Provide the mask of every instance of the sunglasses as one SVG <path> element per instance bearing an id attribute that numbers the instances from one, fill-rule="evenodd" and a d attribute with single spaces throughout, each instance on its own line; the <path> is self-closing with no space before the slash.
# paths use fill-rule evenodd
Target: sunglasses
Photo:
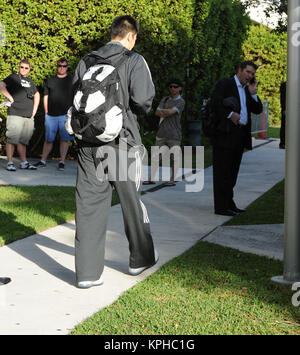
<path id="1" fill-rule="evenodd" d="M 179 88 L 179 85 L 170 85 L 169 88 Z"/>
<path id="2" fill-rule="evenodd" d="M 58 67 L 62 67 L 65 68 L 69 66 L 67 65 L 66 65 L 58 64 Z"/>
<path id="3" fill-rule="evenodd" d="M 21 69 L 29 70 L 31 68 L 29 67 L 20 66 Z"/>

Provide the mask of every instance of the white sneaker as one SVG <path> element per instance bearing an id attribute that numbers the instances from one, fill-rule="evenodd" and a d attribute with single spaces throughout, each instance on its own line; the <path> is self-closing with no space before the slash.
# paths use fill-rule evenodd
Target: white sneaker
<path id="1" fill-rule="evenodd" d="M 147 269 L 153 266 L 157 263 L 159 258 L 159 254 L 158 254 L 157 250 L 154 250 L 155 261 L 154 264 L 151 265 L 138 268 L 133 268 L 129 267 L 129 274 L 133 276 L 136 276 L 140 274 Z"/>
<path id="2" fill-rule="evenodd" d="M 20 165 L 20 169 L 36 170 L 37 170 L 37 167 L 33 165 L 28 162 L 21 162 Z"/>
<path id="3" fill-rule="evenodd" d="M 77 283 L 77 287 L 80 288 L 90 288 L 90 287 L 102 285 L 104 282 L 102 276 L 101 274 L 101 276 L 98 280 L 94 281 L 81 281 Z"/>
<path id="4" fill-rule="evenodd" d="M 15 167 L 13 162 L 9 162 L 7 165 L 7 170 L 10 171 L 16 171 L 16 167 Z"/>

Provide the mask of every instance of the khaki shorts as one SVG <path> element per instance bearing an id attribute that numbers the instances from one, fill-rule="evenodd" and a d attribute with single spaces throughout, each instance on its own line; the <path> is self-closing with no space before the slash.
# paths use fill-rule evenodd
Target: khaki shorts
<path id="1" fill-rule="evenodd" d="M 21 143 L 25 145 L 28 145 L 34 131 L 34 120 L 33 118 L 29 118 L 18 116 L 12 115 L 8 115 L 7 117 L 6 128 L 6 132 L 7 142 L 15 145 L 19 143 Z"/>
<path id="2" fill-rule="evenodd" d="M 175 146 L 180 146 L 181 142 L 180 140 L 169 139 L 167 138 L 162 138 L 156 137 L 156 145 L 160 147 L 165 146 L 169 146 L 167 147 L 171 148 Z"/>
<path id="3" fill-rule="evenodd" d="M 181 158 L 181 146 L 180 148 L 181 141 L 179 140 L 170 139 L 166 138 L 162 138 L 156 137 L 156 146 L 159 147 L 159 151 L 156 151 L 153 156 L 153 158 L 157 159 L 157 155 L 158 153 L 160 162 L 162 158 L 167 158 L 169 157 L 171 161 L 179 161 Z M 172 152 L 174 154 L 169 154 Z"/>

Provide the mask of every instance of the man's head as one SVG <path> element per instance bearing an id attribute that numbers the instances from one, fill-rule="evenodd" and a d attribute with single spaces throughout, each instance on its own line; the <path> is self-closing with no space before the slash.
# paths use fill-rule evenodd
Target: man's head
<path id="1" fill-rule="evenodd" d="M 66 59 L 64 58 L 62 58 L 57 61 L 57 72 L 58 76 L 66 76 L 67 74 L 68 67 L 68 63 Z"/>
<path id="2" fill-rule="evenodd" d="M 18 73 L 21 75 L 26 77 L 29 73 L 31 68 L 29 61 L 27 59 L 23 59 L 19 64 L 19 69 Z"/>
<path id="3" fill-rule="evenodd" d="M 122 15 L 124 16 L 119 16 L 115 18 L 111 26 L 110 35 L 112 41 L 118 41 L 122 43 L 128 50 L 130 50 L 134 47 L 137 37 L 139 30 L 139 26 L 136 20 L 132 17 L 128 15 Z"/>
<path id="4" fill-rule="evenodd" d="M 257 69 L 258 68 L 256 64 L 255 64 L 251 61 L 244 61 L 239 65 L 237 73 L 237 76 L 239 80 L 242 85 L 246 85 L 253 79 Z"/>
<path id="5" fill-rule="evenodd" d="M 170 80 L 168 84 L 171 96 L 173 97 L 177 97 L 179 94 L 181 90 L 183 85 L 182 84 L 180 80 L 176 78 L 174 78 Z"/>

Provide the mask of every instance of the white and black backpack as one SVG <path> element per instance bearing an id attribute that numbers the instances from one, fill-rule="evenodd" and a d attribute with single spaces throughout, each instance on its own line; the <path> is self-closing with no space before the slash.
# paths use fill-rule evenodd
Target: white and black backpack
<path id="1" fill-rule="evenodd" d="M 126 109 L 120 99 L 120 78 L 117 69 L 126 62 L 131 54 L 131 51 L 126 51 L 118 62 L 114 64 L 109 60 L 101 57 L 95 54 L 90 54 L 83 58 L 86 65 L 87 70 L 78 84 L 74 94 L 73 105 L 69 112 L 66 127 L 69 134 L 74 134 L 79 139 L 89 143 L 109 142 L 114 140 L 119 134 L 123 126 L 123 122 L 126 118 Z"/>

